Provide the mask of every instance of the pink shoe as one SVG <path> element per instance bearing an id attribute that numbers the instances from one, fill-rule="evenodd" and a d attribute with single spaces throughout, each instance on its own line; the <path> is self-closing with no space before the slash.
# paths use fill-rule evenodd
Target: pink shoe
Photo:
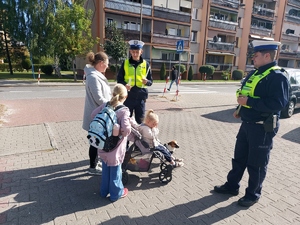
<path id="1" fill-rule="evenodd" d="M 124 188 L 123 193 L 124 194 L 120 197 L 123 198 L 127 196 L 129 191 L 128 190 L 127 188 Z"/>

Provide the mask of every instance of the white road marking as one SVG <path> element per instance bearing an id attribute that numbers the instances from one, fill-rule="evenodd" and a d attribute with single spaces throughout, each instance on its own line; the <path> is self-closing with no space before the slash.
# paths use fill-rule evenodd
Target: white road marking
<path id="1" fill-rule="evenodd" d="M 34 92 L 32 91 L 10 91 L 8 92 L 15 93 L 19 93 L 30 92 Z"/>

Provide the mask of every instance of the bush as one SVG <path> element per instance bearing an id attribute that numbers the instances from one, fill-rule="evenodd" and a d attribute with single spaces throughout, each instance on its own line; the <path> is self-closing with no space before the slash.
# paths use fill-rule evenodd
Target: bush
<path id="1" fill-rule="evenodd" d="M 232 79 L 235 80 L 241 80 L 242 79 L 244 75 L 244 71 L 242 70 L 234 70 L 232 73 Z"/>
<path id="2" fill-rule="evenodd" d="M 53 69 L 52 65 L 41 65 L 41 70 L 44 74 L 49 75 L 51 75 L 53 73 Z"/>
<path id="3" fill-rule="evenodd" d="M 203 74 L 205 73 L 209 76 L 213 74 L 215 70 L 215 67 L 210 65 L 202 65 L 204 66 L 200 66 L 199 71 L 202 75 Z"/>
<path id="4" fill-rule="evenodd" d="M 179 64 L 176 64 L 174 65 L 177 70 L 180 71 L 181 75 L 183 73 L 186 71 L 186 66 L 182 64 L 180 64 L 180 70 L 179 69 Z"/>
<path id="5" fill-rule="evenodd" d="M 188 75 L 188 79 L 190 82 L 193 78 L 193 70 L 192 66 L 189 67 Z"/>
<path id="6" fill-rule="evenodd" d="M 115 73 L 120 70 L 121 65 L 117 64 L 117 68 L 116 65 L 110 65 L 110 70 L 114 73 Z"/>
<path id="7" fill-rule="evenodd" d="M 32 66 L 32 64 L 29 58 L 26 58 L 22 60 L 21 64 L 23 69 L 25 69 L 28 73 L 29 68 L 30 70 Z"/>
<path id="8" fill-rule="evenodd" d="M 160 80 L 164 80 L 166 77 L 166 66 L 164 62 L 161 66 L 160 73 Z"/>

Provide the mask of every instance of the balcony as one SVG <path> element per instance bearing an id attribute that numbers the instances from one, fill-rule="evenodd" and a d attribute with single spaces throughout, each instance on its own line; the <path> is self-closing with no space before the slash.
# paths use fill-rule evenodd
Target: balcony
<path id="1" fill-rule="evenodd" d="M 251 34 L 255 34 L 259 35 L 266 36 L 270 37 L 272 33 L 272 30 L 268 29 L 264 27 L 251 26 L 250 32 Z"/>
<path id="2" fill-rule="evenodd" d="M 227 21 L 213 18 L 210 18 L 209 22 L 209 26 L 211 27 L 227 30 L 232 31 L 236 31 L 236 27 L 238 26 L 238 23 L 236 22 Z"/>
<path id="3" fill-rule="evenodd" d="M 271 9 L 265 8 L 263 8 L 258 6 L 254 6 L 253 9 L 253 14 L 256 15 L 267 17 L 272 18 L 274 18 L 275 12 L 276 11 Z"/>
<path id="4" fill-rule="evenodd" d="M 288 0 L 288 3 L 295 5 L 300 7 L 300 1 L 296 0 Z"/>
<path id="5" fill-rule="evenodd" d="M 230 43 L 223 42 L 219 42 L 207 41 L 207 49 L 210 49 L 224 51 L 228 51 L 233 52 L 234 50 L 234 44 Z"/>
<path id="6" fill-rule="evenodd" d="M 282 40 L 291 41 L 295 42 L 299 42 L 299 37 L 295 35 L 296 36 L 292 35 L 289 35 L 285 33 L 282 33 Z"/>
<path id="7" fill-rule="evenodd" d="M 176 49 L 176 45 L 178 40 L 184 40 L 184 47 L 188 48 L 189 46 L 189 38 L 185 37 L 181 37 L 168 35 L 157 34 L 153 34 L 152 43 L 155 44 L 163 44 L 170 45 L 174 46 L 174 49 Z"/>
<path id="8" fill-rule="evenodd" d="M 300 51 L 285 50 L 281 50 L 280 53 L 280 55 L 278 56 L 285 58 L 300 58 Z"/>
<path id="9" fill-rule="evenodd" d="M 168 20 L 176 22 L 175 21 L 181 22 L 188 23 L 192 22 L 191 21 L 191 17 L 189 13 L 186 13 L 175 10 L 170 9 L 161 7 L 154 6 L 154 16 L 155 18 L 159 18 Z"/>
<path id="10" fill-rule="evenodd" d="M 139 40 L 140 38 L 140 31 L 132 30 L 130 30 L 122 29 L 123 35 L 124 33 L 124 38 L 126 41 L 131 40 Z M 147 42 L 150 43 L 151 41 L 151 33 L 149 32 L 142 32 L 142 40 L 143 42 Z"/>
<path id="11" fill-rule="evenodd" d="M 110 9 L 116 10 L 123 11 L 127 14 L 127 13 L 131 13 L 140 14 L 141 4 L 127 1 L 121 0 L 116 1 L 112 0 L 106 0 L 105 3 L 105 8 Z M 152 7 L 147 5 L 143 5 L 142 11 L 144 16 L 145 15 L 151 16 L 152 14 Z"/>
<path id="12" fill-rule="evenodd" d="M 239 7 L 240 2 L 237 0 L 222 0 L 224 1 L 216 0 L 212 0 L 211 3 L 222 6 L 222 7 L 226 7 L 236 9 L 240 8 Z"/>
<path id="13" fill-rule="evenodd" d="M 300 23 L 300 17 L 293 15 L 288 14 L 290 13 L 286 13 L 285 20 L 288 22 L 296 23 Z"/>

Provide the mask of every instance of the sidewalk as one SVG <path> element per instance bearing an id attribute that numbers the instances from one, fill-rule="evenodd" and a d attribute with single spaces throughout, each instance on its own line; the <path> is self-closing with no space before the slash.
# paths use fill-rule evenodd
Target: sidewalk
<path id="1" fill-rule="evenodd" d="M 184 159 L 185 167 L 173 170 L 173 180 L 167 185 L 161 184 L 158 179 L 159 161 L 155 160 L 149 173 L 128 172 L 130 176 L 129 184 L 125 186 L 130 190 L 128 196 L 113 203 L 106 199 L 99 197 L 100 176 L 89 176 L 86 172 L 88 165 L 88 145 L 85 132 L 81 129 L 81 111 L 83 107 L 83 99 L 77 99 L 56 103 L 51 112 L 38 112 L 44 116 L 44 123 L 37 118 L 35 124 L 0 128 L 0 143 L 5 143 L 0 145 L 0 224 L 60 224 L 90 224 L 119 225 L 162 224 L 171 225 L 194 224 L 226 224 L 230 225 L 241 224 L 300 224 L 300 179 L 299 175 L 300 165 L 299 138 L 300 128 L 300 113 L 296 113 L 292 118 L 282 120 L 279 132 L 275 139 L 267 175 L 260 201 L 249 209 L 239 207 L 236 202 L 244 193 L 247 182 L 247 175 L 243 178 L 239 196 L 233 197 L 217 194 L 211 191 L 214 185 L 223 184 L 230 166 L 236 136 L 239 126 L 239 121 L 232 118 L 232 114 L 235 104 L 230 95 L 211 94 L 180 95 L 178 102 L 171 101 L 173 95 L 167 93 L 165 98 L 158 96 L 150 96 L 146 108 L 155 110 L 160 115 L 160 138 L 164 143 L 175 138 L 181 147 L 175 152 L 176 156 Z M 56 117 L 65 107 L 70 110 L 69 117 L 62 116 L 60 120 Z M 46 111 L 50 109 L 41 106 L 42 103 L 32 100 L 29 107 L 39 107 Z M 27 117 L 26 122 L 34 121 Z M 75 108 L 81 109 L 75 112 Z"/>

